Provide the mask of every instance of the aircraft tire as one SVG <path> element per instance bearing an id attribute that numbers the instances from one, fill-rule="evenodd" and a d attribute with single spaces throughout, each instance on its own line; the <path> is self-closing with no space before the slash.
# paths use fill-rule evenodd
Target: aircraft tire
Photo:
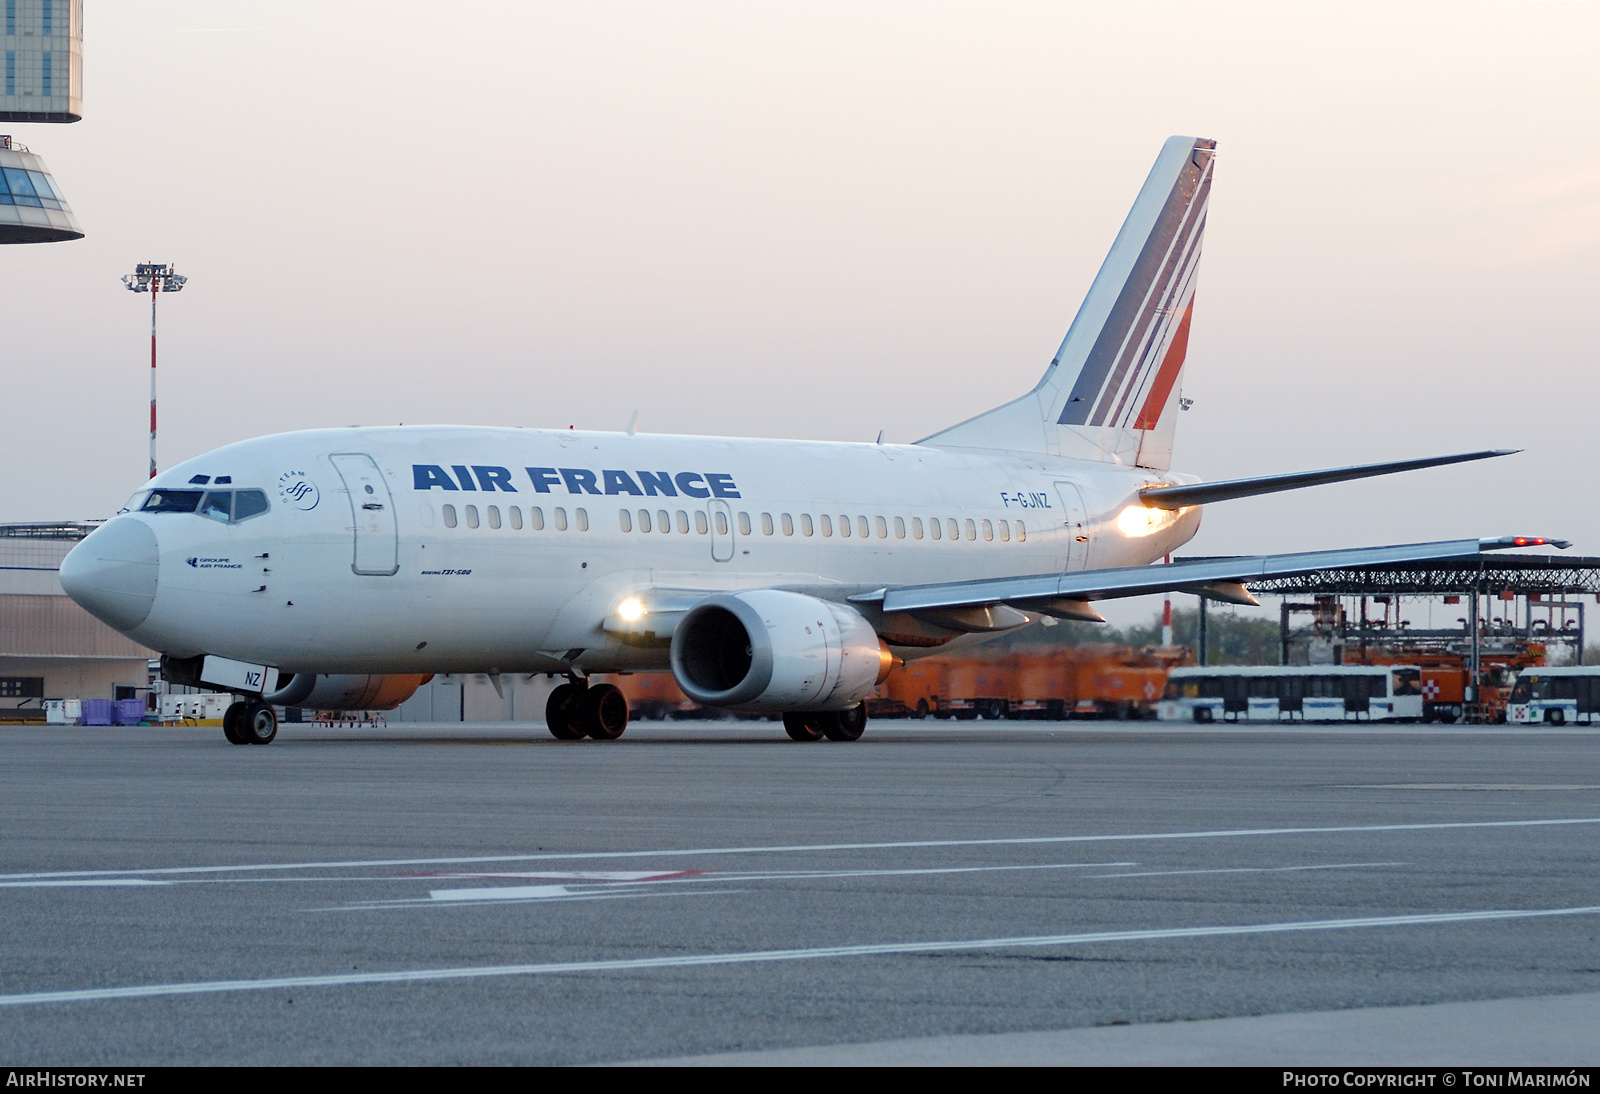
<path id="1" fill-rule="evenodd" d="M 250 743 L 244 735 L 242 727 L 248 705 L 244 702 L 240 701 L 232 704 L 225 710 L 223 718 L 223 729 L 226 740 L 231 744 L 244 745 Z"/>
<path id="2" fill-rule="evenodd" d="M 271 704 L 258 700 L 248 704 L 244 716 L 240 722 L 242 735 L 248 743 L 258 745 L 269 745 L 275 738 L 278 731 L 278 720 L 276 710 Z"/>
<path id="3" fill-rule="evenodd" d="M 622 735 L 629 723 L 629 710 L 627 700 L 619 688 L 609 684 L 600 684 L 589 687 L 582 696 L 580 703 L 582 729 L 588 737 L 597 740 L 614 740 Z"/>
<path id="4" fill-rule="evenodd" d="M 866 728 L 867 715 L 864 703 L 843 711 L 826 712 L 820 716 L 819 722 L 823 735 L 833 741 L 854 741 L 860 738 Z"/>
<path id="5" fill-rule="evenodd" d="M 782 717 L 786 734 L 793 740 L 799 742 L 809 742 L 821 740 L 824 735 L 820 720 L 823 716 L 814 713 L 792 712 L 785 712 Z"/>
<path id="6" fill-rule="evenodd" d="M 566 741 L 582 739 L 585 735 L 582 725 L 582 702 L 584 689 L 568 681 L 554 688 L 547 699 L 546 720 L 549 731 L 556 739 Z"/>

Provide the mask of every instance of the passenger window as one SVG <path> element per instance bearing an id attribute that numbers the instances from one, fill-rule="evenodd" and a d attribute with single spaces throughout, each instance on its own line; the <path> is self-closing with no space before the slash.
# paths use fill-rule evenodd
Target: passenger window
<path id="1" fill-rule="evenodd" d="M 562 507 L 555 507 L 553 510 L 553 522 L 556 530 L 563 531 L 567 530 L 568 523 L 566 510 Z"/>
<path id="2" fill-rule="evenodd" d="M 1024 542 L 1026 538 L 1025 528 L 1022 521 L 1015 521 L 1015 528 L 1016 540 L 1019 542 Z"/>
<path id="3" fill-rule="evenodd" d="M 906 524 L 902 517 L 896 516 L 894 519 L 894 526 L 895 536 L 898 540 L 906 538 Z"/>
<path id="4" fill-rule="evenodd" d="M 199 509 L 200 516 L 226 523 L 231 519 L 232 491 L 212 491 L 207 494 Z"/>
<path id="5" fill-rule="evenodd" d="M 632 520 L 629 511 L 625 510 L 619 510 L 619 522 L 622 533 L 632 532 Z"/>
<path id="6" fill-rule="evenodd" d="M 774 525 L 772 517 L 769 513 L 762 513 L 760 516 L 760 523 L 763 534 L 769 536 L 774 534 Z"/>
<path id="7" fill-rule="evenodd" d="M 589 530 L 589 523 L 587 511 L 583 508 L 577 508 L 575 512 L 577 530 L 581 532 Z"/>
<path id="8" fill-rule="evenodd" d="M 716 511 L 715 516 L 716 535 L 725 535 L 729 534 L 729 525 L 727 515 L 721 511 Z"/>
<path id="9" fill-rule="evenodd" d="M 987 541 L 992 541 L 994 538 L 994 532 L 992 524 L 988 518 L 981 521 L 983 538 Z"/>
<path id="10" fill-rule="evenodd" d="M 920 540 L 924 538 L 924 527 L 921 518 L 913 517 L 911 523 L 913 539 Z"/>
<path id="11" fill-rule="evenodd" d="M 448 528 L 455 528 L 457 525 L 457 514 L 454 505 L 446 503 L 442 507 L 442 512 L 444 524 Z"/>
<path id="12" fill-rule="evenodd" d="M 639 510 L 638 514 L 639 528 L 641 532 L 647 533 L 652 530 L 651 518 L 648 510 Z"/>
<path id="13" fill-rule="evenodd" d="M 703 535 L 708 534 L 708 522 L 705 512 L 701 510 L 697 510 L 694 514 L 695 527 L 697 533 Z"/>
<path id="14" fill-rule="evenodd" d="M 541 507 L 530 507 L 529 514 L 530 522 L 532 530 L 543 530 L 545 526 L 544 515 Z"/>
<path id="15" fill-rule="evenodd" d="M 520 507 L 516 506 L 512 506 L 508 508 L 508 513 L 511 527 L 516 530 L 521 530 L 523 527 L 523 521 Z"/>
<path id="16" fill-rule="evenodd" d="M 786 536 L 793 536 L 794 532 L 794 523 L 790 514 L 785 513 L 781 515 L 781 524 L 782 534 Z"/>
<path id="17" fill-rule="evenodd" d="M 1004 542 L 1010 541 L 1010 526 L 1007 520 L 1003 519 L 998 522 L 1000 538 Z"/>
<path id="18" fill-rule="evenodd" d="M 954 518 L 946 518 L 948 537 L 952 542 L 960 539 L 960 531 L 959 522 Z"/>
<path id="19" fill-rule="evenodd" d="M 479 527 L 479 514 L 476 505 L 467 505 L 465 508 L 465 517 L 468 528 L 475 529 Z"/>
<path id="20" fill-rule="evenodd" d="M 739 534 L 747 536 L 751 534 L 751 522 L 748 513 L 741 511 L 738 515 L 738 522 Z"/>
<path id="21" fill-rule="evenodd" d="M 233 521 L 237 523 L 265 512 L 270 508 L 265 492 L 260 490 L 240 490 L 234 492 Z"/>
<path id="22" fill-rule="evenodd" d="M 858 515 L 856 521 L 858 535 L 863 538 L 868 538 L 871 534 L 868 518 L 864 516 Z"/>
<path id="23" fill-rule="evenodd" d="M 678 534 L 688 534 L 688 517 L 685 511 L 680 510 L 676 512 L 676 523 Z"/>
<path id="24" fill-rule="evenodd" d="M 195 490 L 157 490 L 150 493 L 141 508 L 141 512 L 166 512 L 191 513 L 195 511 L 201 502 L 203 491 Z"/>
<path id="25" fill-rule="evenodd" d="M 833 533 L 831 519 L 827 514 L 823 514 L 819 517 L 821 533 L 823 537 L 831 537 Z"/>
<path id="26" fill-rule="evenodd" d="M 942 522 L 940 518 L 930 518 L 929 527 L 932 539 L 937 540 L 942 539 Z"/>
<path id="27" fill-rule="evenodd" d="M 490 529 L 499 529 L 501 526 L 501 514 L 498 506 L 487 506 L 487 516 Z"/>
<path id="28" fill-rule="evenodd" d="M 810 514 L 801 514 L 800 520 L 801 532 L 803 536 L 808 537 L 813 536 L 813 523 Z"/>
<path id="29" fill-rule="evenodd" d="M 977 534 L 975 523 L 971 517 L 964 520 L 966 539 L 970 541 L 976 540 Z"/>
<path id="30" fill-rule="evenodd" d="M 670 533 L 671 529 L 670 514 L 665 510 L 660 510 L 656 513 L 658 530 L 662 533 Z"/>
<path id="31" fill-rule="evenodd" d="M 852 526 L 850 518 L 846 515 L 841 515 L 838 519 L 838 526 L 841 537 L 848 537 L 852 535 Z"/>

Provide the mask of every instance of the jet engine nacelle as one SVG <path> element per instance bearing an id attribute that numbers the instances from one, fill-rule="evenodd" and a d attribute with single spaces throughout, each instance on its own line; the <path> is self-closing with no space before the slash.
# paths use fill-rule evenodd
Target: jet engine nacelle
<path id="1" fill-rule="evenodd" d="M 432 679 L 432 675 L 396 674 L 332 674 L 298 673 L 290 677 L 281 677 L 279 689 L 262 696 L 267 702 L 282 706 L 305 707 L 320 710 L 391 710 L 408 699 L 424 684 Z"/>
<path id="2" fill-rule="evenodd" d="M 847 709 L 859 703 L 888 672 L 895 660 L 866 619 L 852 607 L 793 592 L 759 590 L 713 596 L 689 610 L 674 631 L 670 653 L 673 673 L 682 692 L 701 705 L 757 711 L 819 711 Z"/>

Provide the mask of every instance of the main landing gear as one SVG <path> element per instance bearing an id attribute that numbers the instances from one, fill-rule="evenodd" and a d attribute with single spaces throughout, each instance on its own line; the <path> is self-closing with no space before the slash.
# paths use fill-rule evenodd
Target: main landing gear
<path id="1" fill-rule="evenodd" d="M 617 687 L 609 684 L 590 685 L 585 681 L 572 681 L 553 688 L 547 701 L 546 720 L 550 733 L 559 740 L 577 740 L 587 737 L 597 740 L 613 740 L 620 737 L 628 726 L 629 712 L 627 699 Z"/>
<path id="2" fill-rule="evenodd" d="M 783 716 L 785 731 L 790 738 L 796 741 L 816 741 L 825 738 L 835 741 L 855 741 L 861 737 L 866 727 L 867 713 L 864 703 L 842 711 L 814 712 L 786 712 Z"/>
<path id="3" fill-rule="evenodd" d="M 240 745 L 249 744 L 267 745 L 275 739 L 278 729 L 278 720 L 275 707 L 257 698 L 250 701 L 239 701 L 230 705 L 224 713 L 223 726 L 225 737 L 231 743 Z"/>

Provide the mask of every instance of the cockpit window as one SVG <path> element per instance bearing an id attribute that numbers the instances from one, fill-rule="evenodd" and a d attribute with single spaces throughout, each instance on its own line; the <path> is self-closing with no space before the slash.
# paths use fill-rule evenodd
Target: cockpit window
<path id="1" fill-rule="evenodd" d="M 192 513 L 199 507 L 204 492 L 199 490 L 155 490 L 150 493 L 139 510 L 145 512 L 155 512 Z"/>
<path id="2" fill-rule="evenodd" d="M 223 523 L 237 523 L 268 511 L 269 506 L 264 490 L 157 490 L 151 492 L 138 507 L 141 512 L 169 512 L 198 513 L 203 516 Z M 138 502 L 137 495 L 130 507 Z"/>
<path id="3" fill-rule="evenodd" d="M 269 506 L 265 493 L 260 490 L 239 490 L 234 492 L 233 519 L 236 523 L 268 511 Z"/>
<path id="4" fill-rule="evenodd" d="M 128 501 L 122 508 L 118 510 L 119 513 L 137 511 L 141 508 L 148 492 L 147 490 L 139 490 L 133 494 Z"/>
<path id="5" fill-rule="evenodd" d="M 211 491 L 206 494 L 205 500 L 199 508 L 200 515 L 225 523 L 231 519 L 231 512 L 233 496 L 233 491 Z"/>

